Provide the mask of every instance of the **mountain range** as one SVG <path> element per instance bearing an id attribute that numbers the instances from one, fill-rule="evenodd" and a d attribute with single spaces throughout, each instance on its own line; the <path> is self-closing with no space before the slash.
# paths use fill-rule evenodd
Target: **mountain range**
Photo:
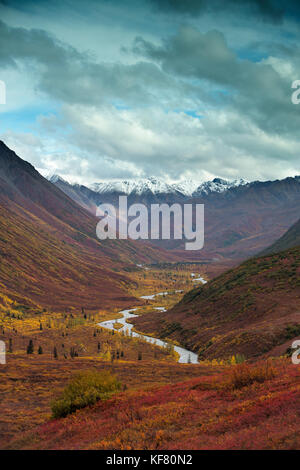
<path id="1" fill-rule="evenodd" d="M 134 182 L 119 182 L 97 183 L 89 187 L 77 184 L 71 185 L 55 174 L 49 179 L 71 198 L 94 215 L 97 206 L 102 203 L 110 203 L 117 206 L 119 196 L 124 194 L 128 195 L 128 204 L 142 203 L 149 207 L 152 203 L 183 204 L 191 203 L 205 204 L 205 241 L 204 248 L 200 251 L 191 253 L 182 253 L 186 260 L 231 260 L 236 263 L 241 260 L 258 253 L 267 248 L 285 233 L 299 218 L 300 192 L 300 176 L 290 177 L 280 180 L 260 182 L 256 181 L 249 183 L 243 180 L 238 180 L 230 182 L 217 178 L 211 181 L 200 184 L 185 182 L 171 186 L 157 179 L 151 178 Z M 180 240 L 160 240 L 152 241 L 156 246 L 173 251 L 184 251 L 184 243 Z"/>
<path id="2" fill-rule="evenodd" d="M 99 194 L 111 194 L 118 193 L 121 195 L 134 195 L 141 196 L 146 194 L 159 195 L 173 194 L 178 196 L 191 197 L 205 195 L 215 192 L 220 193 L 225 191 L 230 188 L 244 185 L 248 182 L 242 179 L 232 181 L 232 182 L 219 178 L 214 179 L 200 184 L 194 180 L 185 180 L 169 184 L 158 178 L 150 177 L 148 178 L 133 180 L 111 181 L 106 182 L 94 183 L 90 185 L 84 185 L 89 189 Z M 55 184 L 64 184 L 72 186 L 76 188 L 81 187 L 81 185 L 69 183 L 58 174 L 48 174 L 46 179 Z"/>

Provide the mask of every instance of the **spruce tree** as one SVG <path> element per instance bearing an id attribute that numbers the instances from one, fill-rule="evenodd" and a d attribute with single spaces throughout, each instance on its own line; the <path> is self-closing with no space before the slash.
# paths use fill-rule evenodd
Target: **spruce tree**
<path id="1" fill-rule="evenodd" d="M 27 354 L 33 354 L 34 352 L 34 347 L 33 342 L 34 341 L 30 340 L 28 345 L 27 348 Z"/>

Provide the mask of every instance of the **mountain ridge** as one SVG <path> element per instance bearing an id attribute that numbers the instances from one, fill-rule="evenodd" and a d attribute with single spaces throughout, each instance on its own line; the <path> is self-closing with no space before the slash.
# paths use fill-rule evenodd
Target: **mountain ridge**
<path id="1" fill-rule="evenodd" d="M 85 187 L 99 194 L 116 193 L 127 195 L 135 194 L 140 196 L 149 192 L 153 194 L 174 194 L 178 193 L 185 197 L 190 197 L 208 194 L 211 192 L 223 192 L 230 188 L 248 184 L 250 183 L 241 178 L 241 179 L 230 181 L 219 178 L 216 178 L 199 184 L 196 180 L 180 180 L 174 183 L 167 183 L 160 178 L 152 177 L 144 178 L 133 180 L 121 180 L 87 184 L 70 183 L 58 174 L 52 173 L 45 176 L 49 181 L 55 184 L 59 182 L 67 184 L 74 187 Z"/>

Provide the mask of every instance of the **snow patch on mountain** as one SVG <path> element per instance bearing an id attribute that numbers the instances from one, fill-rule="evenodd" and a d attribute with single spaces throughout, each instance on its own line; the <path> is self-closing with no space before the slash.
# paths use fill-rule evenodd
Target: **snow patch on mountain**
<path id="1" fill-rule="evenodd" d="M 183 180 L 172 184 L 173 189 L 177 191 L 186 196 L 192 196 L 192 195 L 199 186 L 199 182 L 197 182 L 194 180 Z"/>

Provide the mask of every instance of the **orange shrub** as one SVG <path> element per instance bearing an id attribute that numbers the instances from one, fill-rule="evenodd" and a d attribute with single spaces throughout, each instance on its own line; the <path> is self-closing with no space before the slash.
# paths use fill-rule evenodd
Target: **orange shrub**
<path id="1" fill-rule="evenodd" d="M 248 364 L 244 363 L 234 366 L 230 372 L 230 375 L 228 385 L 229 389 L 240 389 L 244 387 L 252 384 L 255 382 L 262 383 L 275 377 L 275 371 L 268 361 L 266 363 L 258 365 L 252 366 Z"/>

